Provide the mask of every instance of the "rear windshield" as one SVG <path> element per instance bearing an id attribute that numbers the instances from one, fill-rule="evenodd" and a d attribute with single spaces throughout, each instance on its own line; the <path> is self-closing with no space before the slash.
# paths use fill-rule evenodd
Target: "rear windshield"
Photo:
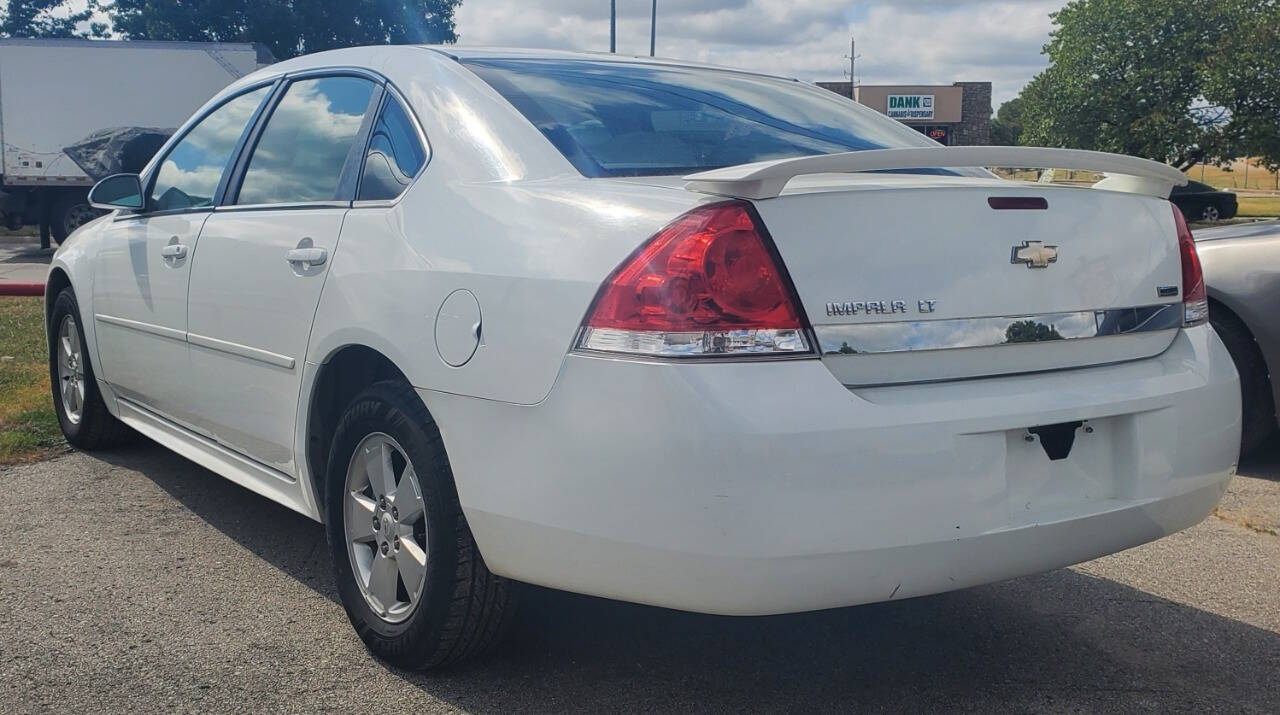
<path id="1" fill-rule="evenodd" d="M 882 148 L 937 146 L 921 134 L 821 89 L 796 82 L 716 70 L 584 60 L 466 60 L 464 64 L 499 92 L 548 138 L 585 177 L 683 174 L 764 160 Z M 925 168 L 915 173 L 955 173 Z"/>

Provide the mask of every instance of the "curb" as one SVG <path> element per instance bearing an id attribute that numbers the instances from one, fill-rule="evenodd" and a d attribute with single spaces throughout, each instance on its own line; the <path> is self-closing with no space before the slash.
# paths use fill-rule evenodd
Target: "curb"
<path id="1" fill-rule="evenodd" d="M 6 282 L 0 281 L 0 296 L 42 296 L 45 292 L 45 283 L 28 283 Z"/>

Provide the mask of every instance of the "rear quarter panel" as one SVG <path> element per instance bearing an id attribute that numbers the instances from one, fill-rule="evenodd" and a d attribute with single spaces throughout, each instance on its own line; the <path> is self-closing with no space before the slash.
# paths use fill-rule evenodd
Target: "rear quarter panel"
<path id="1" fill-rule="evenodd" d="M 1245 323 L 1257 341 L 1272 375 L 1272 387 L 1276 401 L 1280 405 L 1280 380 L 1273 379 L 1280 368 L 1280 307 L 1280 227 L 1269 235 L 1199 241 L 1197 245 L 1206 280 L 1209 296 L 1232 311 Z"/>
<path id="2" fill-rule="evenodd" d="M 346 344 L 364 344 L 391 358 L 415 387 L 522 404 L 536 404 L 548 394 L 598 287 L 622 260 L 675 216 L 712 197 L 609 180 L 583 178 L 537 130 L 493 89 L 453 60 L 433 51 L 383 48 L 367 64 L 387 76 L 412 107 L 430 146 L 429 163 L 415 182 L 393 206 L 353 208 L 347 215 L 318 309 L 308 350 L 308 362 L 320 363 Z M 436 349 L 435 324 L 442 302 L 458 288 L 472 291 L 479 303 L 482 321 L 480 346 L 466 365 L 451 368 Z"/>
<path id="3" fill-rule="evenodd" d="M 430 166 L 402 201 L 394 207 L 352 209 L 348 214 L 319 307 L 308 352 L 310 362 L 321 362 L 345 345 L 362 344 L 380 351 L 395 363 L 415 387 L 522 404 L 535 404 L 548 395 L 582 320 L 602 281 L 635 249 L 670 220 L 701 199 L 669 191 L 581 179 L 552 182 L 477 184 L 451 182 L 443 162 Z M 437 352 L 435 322 L 445 298 L 458 289 L 470 290 L 479 302 L 482 319 L 481 342 L 472 359 L 461 367 L 450 367 Z"/>

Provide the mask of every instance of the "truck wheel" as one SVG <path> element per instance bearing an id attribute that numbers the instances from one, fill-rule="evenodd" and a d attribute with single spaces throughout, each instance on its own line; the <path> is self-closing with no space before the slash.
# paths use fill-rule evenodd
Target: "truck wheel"
<path id="1" fill-rule="evenodd" d="M 54 202 L 51 221 L 51 231 L 53 239 L 60 245 L 70 234 L 83 225 L 105 213 L 92 207 L 88 202 L 87 197 L 72 194 L 59 197 Z"/>
<path id="2" fill-rule="evenodd" d="M 94 450 L 112 447 L 129 441 L 136 433 L 109 412 L 99 390 L 85 341 L 83 330 L 79 323 L 80 315 L 74 292 L 68 286 L 56 298 L 48 323 L 49 366 L 55 412 L 64 436 L 71 445 L 82 450 Z"/>
<path id="3" fill-rule="evenodd" d="M 353 400 L 337 425 L 328 463 L 326 490 L 326 526 L 340 597 L 351 623 L 370 651 L 398 667 L 423 670 L 449 665 L 482 653 L 500 640 L 511 615 L 516 584 L 488 571 L 463 516 L 440 434 L 418 395 L 406 384 L 389 380 L 372 385 Z"/>

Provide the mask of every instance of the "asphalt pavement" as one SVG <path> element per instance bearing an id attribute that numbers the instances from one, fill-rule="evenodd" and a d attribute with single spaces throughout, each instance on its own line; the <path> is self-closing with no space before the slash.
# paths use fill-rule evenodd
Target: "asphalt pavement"
<path id="1" fill-rule="evenodd" d="M 1079 567 L 933 597 L 800 615 L 759 618 L 708 617 L 530 588 L 509 640 L 491 659 L 428 675 L 395 671 L 369 656 L 349 626 L 335 596 L 322 527 L 153 445 L 145 444 L 98 456 L 70 454 L 48 461 L 0 469 L 0 712 L 501 712 L 980 711 L 1181 711 L 1280 712 L 1280 449 L 1243 467 L 1218 515 L 1181 534 Z"/>
<path id="2" fill-rule="evenodd" d="M 43 284 L 52 258 L 53 249 L 40 249 L 38 236 L 16 235 L 0 235 L 0 295 L 6 295 L 5 286 Z"/>

